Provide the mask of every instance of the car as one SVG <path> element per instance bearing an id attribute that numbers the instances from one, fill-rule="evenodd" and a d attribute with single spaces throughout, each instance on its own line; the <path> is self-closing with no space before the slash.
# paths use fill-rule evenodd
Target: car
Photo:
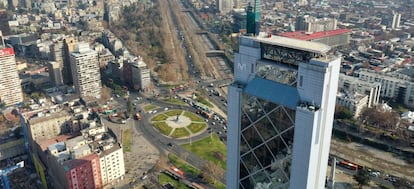
<path id="1" fill-rule="evenodd" d="M 173 143 L 168 143 L 167 145 L 171 147 L 175 146 L 174 145 Z"/>
<path id="2" fill-rule="evenodd" d="M 166 111 L 170 108 L 167 107 L 163 109 L 165 110 L 163 111 Z"/>
<path id="3" fill-rule="evenodd" d="M 152 110 L 147 113 L 151 114 L 153 113 L 153 112 Z"/>
<path id="4" fill-rule="evenodd" d="M 157 110 L 153 110 L 152 114 L 153 112 L 154 114 L 157 113 Z"/>

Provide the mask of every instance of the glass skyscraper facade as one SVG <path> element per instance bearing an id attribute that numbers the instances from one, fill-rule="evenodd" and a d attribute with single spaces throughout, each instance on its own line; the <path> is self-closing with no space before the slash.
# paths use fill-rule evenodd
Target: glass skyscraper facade
<path id="1" fill-rule="evenodd" d="M 244 36 L 240 38 L 239 52 L 235 56 L 235 78 L 233 84 L 229 86 L 228 111 L 229 130 L 228 137 L 227 188 L 238 189 L 249 189 L 253 188 L 262 189 L 307 188 L 312 189 L 324 187 L 325 180 L 336 95 L 340 59 L 329 55 L 330 48 L 322 44 L 279 37 L 273 37 L 266 35 L 254 37 Z"/>

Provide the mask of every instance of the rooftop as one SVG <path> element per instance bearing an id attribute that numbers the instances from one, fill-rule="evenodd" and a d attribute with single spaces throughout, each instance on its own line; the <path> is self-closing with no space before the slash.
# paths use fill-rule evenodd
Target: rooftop
<path id="1" fill-rule="evenodd" d="M 289 48 L 296 49 L 304 51 L 322 54 L 325 54 L 331 50 L 330 46 L 321 43 L 306 41 L 286 37 L 276 36 L 265 36 L 262 34 L 256 37 L 249 37 L 247 38 L 251 38 L 256 41 L 262 43 L 278 46 Z"/>
<path id="2" fill-rule="evenodd" d="M 277 34 L 277 35 L 290 38 L 302 40 L 309 41 L 316 39 L 334 36 L 343 34 L 350 33 L 353 31 L 349 29 L 338 29 L 336 30 L 325 31 L 310 33 L 303 31 L 288 32 L 282 33 Z"/>

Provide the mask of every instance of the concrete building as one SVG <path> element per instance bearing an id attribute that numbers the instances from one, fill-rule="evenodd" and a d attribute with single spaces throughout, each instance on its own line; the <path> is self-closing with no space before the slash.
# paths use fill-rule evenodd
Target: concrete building
<path id="1" fill-rule="evenodd" d="M 48 64 L 49 75 L 51 83 L 55 86 L 58 86 L 63 85 L 62 68 L 63 64 L 58 62 L 52 61 L 51 60 Z"/>
<path id="2" fill-rule="evenodd" d="M 247 13 L 245 9 L 234 9 L 233 12 L 233 32 L 238 33 L 246 33 L 247 21 Z"/>
<path id="3" fill-rule="evenodd" d="M 391 24 L 391 28 L 394 29 L 399 28 L 400 26 L 401 14 L 394 12 L 393 11 L 393 15 Z"/>
<path id="4" fill-rule="evenodd" d="M 125 174 L 125 170 L 123 154 L 122 148 L 118 145 L 114 145 L 113 147 L 99 154 L 99 164 L 101 169 L 101 173 L 102 183 L 104 185 L 110 184 L 118 181 L 123 178 Z"/>
<path id="5" fill-rule="evenodd" d="M 98 55 L 96 51 L 90 49 L 88 43 L 78 43 L 77 49 L 73 52 L 71 54 L 70 60 L 71 64 L 72 76 L 76 92 L 83 98 L 91 97 L 99 99 L 101 96 L 101 81 L 99 67 L 98 59 Z"/>
<path id="6" fill-rule="evenodd" d="M 335 30 L 325 31 L 311 33 L 302 31 L 288 32 L 276 34 L 283 37 L 287 37 L 297 39 L 309 41 L 322 43 L 330 46 L 333 48 L 337 47 L 346 46 L 350 44 L 350 36 L 352 32 L 352 30 L 348 29 L 339 29 Z"/>
<path id="7" fill-rule="evenodd" d="M 346 74 L 340 74 L 339 77 L 338 87 L 338 91 L 341 93 L 352 94 L 358 93 L 359 94 L 363 94 L 368 96 L 368 98 L 366 106 L 369 107 L 373 107 L 380 103 L 381 91 L 381 84 L 377 82 L 375 82 L 371 83 L 363 80 L 361 80 L 355 77 L 344 75 Z"/>
<path id="8" fill-rule="evenodd" d="M 224 15 L 230 13 L 233 7 L 232 2 L 232 0 L 216 0 L 217 5 L 216 3 L 217 10 L 220 14 Z"/>
<path id="9" fill-rule="evenodd" d="M 57 112 L 50 114 L 45 114 L 42 112 L 37 113 L 37 116 L 34 116 L 28 119 L 27 122 L 28 126 L 27 129 L 29 141 L 32 143 L 38 140 L 49 139 L 57 136 L 61 134 L 68 133 L 70 132 L 70 124 L 68 122 L 72 116 L 68 112 L 63 111 Z"/>
<path id="10" fill-rule="evenodd" d="M 354 117 L 355 118 L 359 117 L 359 116 L 363 109 L 367 107 L 368 105 L 369 96 L 364 94 L 354 93 L 350 94 L 344 93 L 338 93 L 337 95 L 337 99 L 336 103 L 342 106 L 347 108 L 353 113 Z"/>
<path id="11" fill-rule="evenodd" d="M 295 28 L 297 31 L 314 32 L 319 32 L 323 31 L 336 30 L 337 28 L 337 20 L 333 18 L 323 18 L 319 19 L 311 16 L 309 15 L 303 15 L 296 18 L 296 23 Z"/>
<path id="12" fill-rule="evenodd" d="M 2 36 L 3 35 L 7 36 L 12 34 L 11 33 L 10 27 L 8 21 L 9 21 L 9 17 L 7 13 L 7 10 L 5 9 L 0 9 L 0 30 L 2 33 L 2 35 L 0 35 L 1 38 Z"/>
<path id="13" fill-rule="evenodd" d="M 94 188 L 99 189 L 114 183 L 122 179 L 125 174 L 125 168 L 122 147 L 116 141 L 114 137 L 110 134 L 105 126 L 92 121 L 87 128 L 82 130 L 80 136 L 58 136 L 50 140 L 38 141 L 40 159 L 47 168 L 49 176 L 48 182 L 52 182 L 56 188 L 70 189 L 83 188 Z"/>
<path id="14" fill-rule="evenodd" d="M 145 91 L 149 86 L 151 82 L 150 74 L 150 70 L 148 68 L 146 64 L 143 60 L 142 57 L 138 57 L 132 64 L 131 66 L 132 76 L 132 80 L 133 88 L 136 90 L 141 90 Z"/>
<path id="15" fill-rule="evenodd" d="M 75 38 L 65 38 L 63 41 L 63 66 L 62 70 L 63 80 L 64 84 L 71 85 L 73 84 L 72 72 L 71 67 L 70 59 L 70 55 L 76 48 L 78 42 L 77 41 Z"/>
<path id="16" fill-rule="evenodd" d="M 371 83 L 381 83 L 381 97 L 384 98 L 393 99 L 410 107 L 414 107 L 414 81 L 413 79 L 414 73 L 411 68 L 406 68 L 404 69 L 400 69 L 396 71 L 390 72 L 377 72 L 373 70 L 361 69 L 355 72 L 355 75 L 361 80 Z"/>
<path id="17" fill-rule="evenodd" d="M 325 182 L 335 104 L 340 63 L 340 58 L 328 55 L 330 47 L 323 44 L 275 36 L 270 36 L 262 33 L 257 37 L 250 37 L 244 36 L 240 38 L 239 52 L 235 54 L 234 67 L 234 82 L 228 87 L 228 119 L 229 127 L 227 144 L 228 148 L 227 171 L 227 188 L 237 189 L 260 188 L 268 188 L 277 189 L 282 188 L 307 189 L 324 188 Z"/>
<path id="18" fill-rule="evenodd" d="M 23 97 L 22 88 L 20 84 L 20 80 L 18 75 L 16 63 L 15 56 L 13 48 L 3 48 L 1 43 L 0 45 L 0 104 L 3 104 L 7 106 L 13 105 L 23 101 Z"/>

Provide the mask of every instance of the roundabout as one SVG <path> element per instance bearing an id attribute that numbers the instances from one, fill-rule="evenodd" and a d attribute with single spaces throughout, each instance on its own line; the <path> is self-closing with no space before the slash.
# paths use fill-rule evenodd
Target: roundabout
<path id="1" fill-rule="evenodd" d="M 193 113 L 188 111 L 175 109 L 176 110 L 171 110 L 159 113 L 151 118 L 151 122 L 154 127 L 160 132 L 164 135 L 173 138 L 181 139 L 182 138 L 186 138 L 198 135 L 202 133 L 207 127 L 207 125 L 201 117 Z"/>

